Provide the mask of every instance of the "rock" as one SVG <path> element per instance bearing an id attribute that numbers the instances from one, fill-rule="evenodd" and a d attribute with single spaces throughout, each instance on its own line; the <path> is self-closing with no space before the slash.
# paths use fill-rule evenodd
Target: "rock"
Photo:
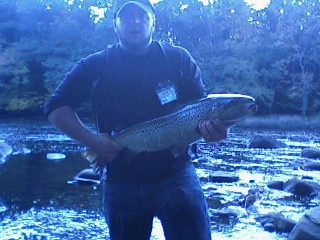
<path id="1" fill-rule="evenodd" d="M 226 224 L 233 224 L 237 221 L 239 214 L 239 213 L 232 209 L 226 208 L 212 212 L 211 213 L 212 216 L 210 217 L 216 222 L 218 222 Z"/>
<path id="2" fill-rule="evenodd" d="M 320 185 L 316 183 L 298 179 L 296 178 L 292 178 L 285 182 L 284 185 L 283 189 L 286 191 L 291 193 L 299 197 L 313 197 L 317 195 L 320 190 Z"/>
<path id="3" fill-rule="evenodd" d="M 320 207 L 316 207 L 303 216 L 290 233 L 288 237 L 288 240 L 320 240 Z"/>
<path id="4" fill-rule="evenodd" d="M 314 223 L 320 225 L 320 206 L 318 207 L 317 207 L 312 210 L 305 215 Z M 320 238 L 320 235 L 319 236 Z"/>
<path id="5" fill-rule="evenodd" d="M 268 136 L 256 135 L 255 135 L 251 137 L 248 147 L 251 148 L 259 148 L 270 149 L 286 147 L 288 146 L 280 141 L 279 141 Z"/>
<path id="6" fill-rule="evenodd" d="M 258 188 L 248 189 L 248 193 L 240 203 L 240 205 L 246 208 L 250 208 L 256 201 L 261 199 L 262 195 L 263 189 Z"/>
<path id="7" fill-rule="evenodd" d="M 270 213 L 266 214 L 260 215 L 254 219 L 256 219 L 256 221 L 260 222 L 266 231 L 270 231 L 269 230 L 272 232 L 274 231 L 283 232 L 291 232 L 294 227 L 296 224 L 296 222 L 292 220 L 286 218 L 280 213 Z"/>
<path id="8" fill-rule="evenodd" d="M 101 176 L 92 169 L 85 169 L 81 171 L 74 177 L 74 179 L 70 181 L 67 182 L 70 184 L 100 184 L 100 182 Z"/>
<path id="9" fill-rule="evenodd" d="M 275 232 L 276 230 L 276 226 L 272 223 L 267 223 L 263 226 L 265 231 L 271 232 Z"/>
<path id="10" fill-rule="evenodd" d="M 208 198 L 206 199 L 208 207 L 214 209 L 223 207 L 222 201 L 226 200 L 221 197 L 209 196 L 210 197 L 206 197 Z"/>
<path id="11" fill-rule="evenodd" d="M 301 166 L 302 171 L 303 170 L 308 171 L 320 171 L 320 163 L 308 163 Z"/>
<path id="12" fill-rule="evenodd" d="M 302 149 L 301 153 L 301 157 L 303 157 L 315 159 L 320 159 L 320 150 L 319 150 L 312 148 L 306 148 Z"/>
<path id="13" fill-rule="evenodd" d="M 231 182 L 237 182 L 239 180 L 239 176 L 236 176 L 232 174 L 225 172 L 219 171 L 217 171 L 209 175 L 209 177 L 204 178 L 206 179 L 201 179 L 203 180 L 213 182 L 221 183 L 226 182 L 230 183 Z"/>
<path id="14" fill-rule="evenodd" d="M 0 142 L 0 163 L 5 161 L 6 157 L 11 154 L 13 150 L 11 146 L 3 142 Z"/>
<path id="15" fill-rule="evenodd" d="M 205 164 L 209 162 L 208 158 L 204 157 L 200 157 L 202 158 L 196 158 L 192 160 L 192 164 L 193 163 L 195 167 L 200 167 Z"/>
<path id="16" fill-rule="evenodd" d="M 315 179 L 311 176 L 301 176 L 301 179 L 304 180 L 312 180 Z"/>
<path id="17" fill-rule="evenodd" d="M 284 182 L 282 181 L 274 181 L 269 183 L 268 182 L 267 186 L 272 189 L 281 190 L 283 190 L 284 186 Z"/>
<path id="18" fill-rule="evenodd" d="M 47 159 L 50 160 L 62 160 L 66 158 L 66 155 L 62 153 L 48 153 L 47 155 Z"/>

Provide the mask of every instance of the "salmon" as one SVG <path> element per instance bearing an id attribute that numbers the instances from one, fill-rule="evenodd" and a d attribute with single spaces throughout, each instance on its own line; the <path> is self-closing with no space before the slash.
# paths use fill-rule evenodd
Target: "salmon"
<path id="1" fill-rule="evenodd" d="M 254 98 L 250 96 L 238 94 L 211 94 L 206 97 L 189 104 L 177 111 L 167 115 L 131 126 L 111 136 L 112 140 L 121 146 L 133 153 L 137 154 L 141 152 L 149 152 L 165 150 L 170 150 L 176 156 L 180 153 L 181 149 L 201 139 L 201 136 L 198 129 L 199 123 L 205 120 L 210 120 L 220 119 L 228 129 L 236 123 L 256 113 L 257 109 L 257 105 Z M 91 162 L 97 157 L 90 151 L 82 155 Z"/>

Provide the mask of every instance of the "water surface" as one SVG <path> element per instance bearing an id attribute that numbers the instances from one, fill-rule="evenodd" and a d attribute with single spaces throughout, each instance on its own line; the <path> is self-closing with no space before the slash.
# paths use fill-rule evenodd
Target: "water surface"
<path id="1" fill-rule="evenodd" d="M 101 208 L 102 190 L 101 186 L 81 185 L 71 185 L 67 183 L 80 171 L 90 166 L 81 156 L 84 147 L 58 131 L 44 120 L 1 120 L 0 125 L 0 141 L 4 141 L 13 147 L 13 154 L 0 164 L 0 239 L 107 239 L 108 231 Z M 287 234 L 273 233 L 266 232 L 254 218 L 260 214 L 272 212 L 281 212 L 284 216 L 297 221 L 311 208 L 319 205 L 319 198 L 309 199 L 299 199 L 286 192 L 268 189 L 266 185 L 269 181 L 280 180 L 285 181 L 295 176 L 299 178 L 307 177 L 316 182 L 320 183 L 320 176 L 319 171 L 310 172 L 301 170 L 300 165 L 313 160 L 300 157 L 301 150 L 306 147 L 320 148 L 320 133 L 316 131 L 275 131 L 249 130 L 235 127 L 230 130 L 228 139 L 214 144 L 199 143 L 198 148 L 201 164 L 195 162 L 210 208 L 212 228 L 212 235 L 214 239 L 271 239 L 286 239 Z M 253 134 L 260 134 L 269 136 L 286 143 L 289 147 L 269 150 L 247 148 L 248 141 Z M 239 176 L 239 181 L 232 183 L 213 183 L 209 181 L 210 175 L 215 171 L 223 171 Z M 261 197 L 250 210 L 245 208 L 239 203 L 251 188 L 260 189 Z M 217 211 L 225 208 L 232 209 L 238 213 L 238 218 L 230 219 L 226 222 L 215 217 Z M 164 239 L 160 222 L 155 218 L 152 239 Z M 50 160 L 46 157 L 48 153 L 62 153 L 66 155 L 65 159 L 56 161 Z"/>

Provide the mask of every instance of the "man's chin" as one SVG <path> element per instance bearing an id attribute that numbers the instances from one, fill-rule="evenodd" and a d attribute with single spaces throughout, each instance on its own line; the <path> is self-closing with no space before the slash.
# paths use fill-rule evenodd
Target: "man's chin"
<path id="1" fill-rule="evenodd" d="M 137 49 L 147 47 L 151 42 L 151 40 L 131 40 L 133 41 L 129 41 L 123 42 L 124 46 L 126 46 L 128 48 Z"/>

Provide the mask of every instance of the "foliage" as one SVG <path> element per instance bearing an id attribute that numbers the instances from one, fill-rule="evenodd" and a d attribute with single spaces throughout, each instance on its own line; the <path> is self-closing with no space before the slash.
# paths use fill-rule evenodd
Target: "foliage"
<path id="1" fill-rule="evenodd" d="M 251 8 L 241 0 L 221 0 L 209 1 L 208 6 L 197 0 L 163 0 L 156 4 L 157 24 L 156 39 L 185 47 L 190 51 L 202 70 L 203 79 L 209 92 L 236 92 L 254 96 L 259 104 L 260 113 L 280 113 L 310 115 L 318 115 L 320 108 L 320 53 L 320 27 L 319 23 L 320 13 L 320 0 L 287 1 L 281 0 L 273 0 L 268 8 L 257 11 Z M 41 110 L 44 101 L 75 63 L 89 54 L 103 49 L 108 45 L 116 42 L 112 24 L 115 0 L 76 0 L 72 1 L 58 0 L 1 0 L 0 5 L 0 81 L 0 110 L 9 111 L 35 109 Z M 100 19 L 94 9 L 104 10 L 105 17 Z"/>
<path id="2" fill-rule="evenodd" d="M 267 13 L 272 20 L 272 28 L 271 37 L 274 41 L 276 46 L 286 52 L 280 60 L 282 67 L 285 71 L 284 73 L 287 80 L 286 88 L 282 88 L 282 93 L 287 96 L 286 102 L 292 102 L 296 107 L 298 112 L 299 110 L 304 117 L 308 111 L 314 113 L 319 111 L 318 104 L 319 106 L 319 59 L 317 56 L 320 49 L 320 35 L 319 37 L 320 27 L 318 23 L 320 18 L 319 11 L 320 4 L 318 0 L 306 0 L 302 1 L 283 2 L 279 1 L 272 2 Z"/>

